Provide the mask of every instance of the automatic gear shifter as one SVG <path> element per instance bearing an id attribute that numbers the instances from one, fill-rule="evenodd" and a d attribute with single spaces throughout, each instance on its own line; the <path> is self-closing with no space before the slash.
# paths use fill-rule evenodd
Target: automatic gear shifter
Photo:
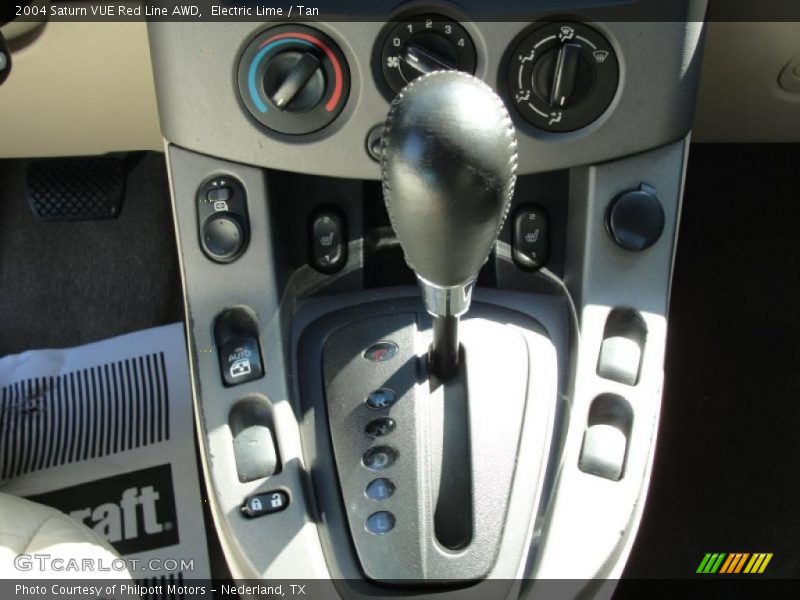
<path id="1" fill-rule="evenodd" d="M 529 315 L 504 307 L 502 289 L 495 295 L 496 303 L 482 303 L 462 329 L 464 344 L 459 347 L 459 317 L 469 309 L 472 288 L 506 217 L 514 188 L 517 156 L 514 129 L 501 100 L 483 82 L 461 72 L 438 72 L 420 77 L 402 91 L 390 108 L 382 138 L 383 191 L 388 211 L 410 267 L 415 271 L 434 326 L 427 373 L 420 373 L 419 348 L 430 332 L 416 300 L 402 297 L 354 305 L 321 318 L 303 334 L 297 355 L 305 357 L 299 380 L 311 382 L 299 390 L 306 414 L 328 414 L 307 429 L 316 444 L 332 445 L 318 471 L 320 489 L 334 489 L 331 474 L 337 473 L 342 496 L 322 501 L 327 515 L 344 509 L 351 542 L 365 576 L 387 585 L 441 584 L 514 577 L 531 547 L 530 536 L 539 500 L 553 420 L 557 377 L 555 350 L 542 325 Z M 389 357 L 373 354 L 392 347 Z M 497 410 L 496 398 L 503 398 L 503 410 Z M 321 364 L 323 382 L 317 384 Z"/>
<path id="2" fill-rule="evenodd" d="M 392 224 L 402 246 L 407 263 L 416 273 L 427 310 L 434 318 L 434 335 L 429 357 L 431 368 L 438 377 L 446 380 L 456 372 L 459 358 L 458 319 L 469 309 L 472 287 L 496 240 L 508 211 L 515 184 L 517 160 L 515 132 L 509 115 L 501 99 L 481 80 L 461 72 L 441 71 L 418 78 L 403 89 L 392 103 L 386 119 L 383 135 L 382 173 L 384 198 Z"/>

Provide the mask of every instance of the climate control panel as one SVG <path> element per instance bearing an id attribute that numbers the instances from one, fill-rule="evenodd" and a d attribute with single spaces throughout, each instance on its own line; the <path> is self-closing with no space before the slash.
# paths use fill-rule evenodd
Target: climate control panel
<path id="1" fill-rule="evenodd" d="M 503 71 L 508 101 L 523 119 L 540 130 L 557 133 L 574 131 L 592 124 L 607 110 L 616 94 L 620 76 L 618 58 L 609 40 L 596 29 L 582 23 L 556 21 L 537 24 L 513 42 Z M 237 77 L 239 95 L 246 109 L 255 120 L 273 132 L 281 134 L 302 135 L 317 132 L 331 124 L 343 110 L 350 92 L 350 71 L 344 55 L 334 39 L 315 28 L 304 25 L 281 25 L 262 31 L 247 44 L 239 59 Z M 464 26 L 451 18 L 432 13 L 415 15 L 392 22 L 384 28 L 373 51 L 373 63 L 377 86 L 390 97 L 421 75 L 439 70 L 457 70 L 474 74 L 479 59 L 475 43 Z"/>

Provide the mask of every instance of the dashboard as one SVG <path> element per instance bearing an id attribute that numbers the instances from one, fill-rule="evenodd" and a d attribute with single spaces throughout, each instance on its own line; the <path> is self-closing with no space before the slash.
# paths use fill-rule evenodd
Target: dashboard
<path id="1" fill-rule="evenodd" d="M 0 97 L 0 127 L 6 134 L 0 140 L 0 157 L 14 157 L 82 155 L 146 149 L 163 150 L 162 129 L 159 119 L 146 23 L 139 21 L 98 22 L 51 22 L 41 24 L 31 32 L 33 23 L 10 22 L 0 28 L 11 44 L 16 72 L 4 83 Z M 800 140 L 800 95 L 780 87 L 779 78 L 799 55 L 800 23 L 775 21 L 711 21 L 706 26 L 702 69 L 694 118 L 694 142 L 795 142 Z M 490 61 L 499 61 L 511 38 L 497 40 L 498 47 L 486 47 L 491 42 L 480 34 L 475 36 L 477 74 L 488 75 Z M 222 85 L 226 93 L 233 90 L 232 64 L 228 64 L 224 82 L 205 80 L 209 88 L 202 93 L 219 93 Z M 244 36 L 238 44 L 269 26 L 251 23 L 239 28 Z M 356 77 L 366 76 L 379 90 L 381 85 L 367 63 L 363 73 L 358 59 Z M 621 85 L 629 85 L 626 75 L 627 64 L 622 62 Z M 483 30 L 482 23 L 465 22 L 466 28 Z M 59 89 L 56 105 L 47 89 Z M 213 50 L 209 44 L 202 43 L 199 53 Z M 372 44 L 376 43 L 381 27 L 375 27 Z M 374 110 L 375 123 L 381 120 L 383 112 Z M 357 79 L 354 94 L 360 94 L 361 79 Z M 349 43 L 344 42 L 344 51 L 353 51 Z M 341 28 L 334 21 L 328 30 Z M 490 29 L 499 30 L 499 26 L 489 22 Z M 358 51 L 373 52 L 373 46 Z M 566 135 L 558 145 L 569 142 Z"/>
<path id="2" fill-rule="evenodd" d="M 702 22 L 643 22 L 583 23 L 578 14 L 535 22 L 470 20 L 439 4 L 434 14 L 431 8 L 405 9 L 385 21 L 362 20 L 317 22 L 306 25 L 267 24 L 246 22 L 151 23 L 149 32 L 163 136 L 179 146 L 229 160 L 286 171 L 375 180 L 380 170 L 370 147 L 393 98 L 402 85 L 428 70 L 452 66 L 470 71 L 494 87 L 512 110 L 518 137 L 521 173 L 543 172 L 628 155 L 680 139 L 690 130 L 694 106 L 694 92 L 699 77 Z"/>

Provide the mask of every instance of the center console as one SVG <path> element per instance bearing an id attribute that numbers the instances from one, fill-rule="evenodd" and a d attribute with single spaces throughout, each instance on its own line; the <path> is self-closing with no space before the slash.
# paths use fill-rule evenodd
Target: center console
<path id="1" fill-rule="evenodd" d="M 332 580 L 341 596 L 385 590 L 448 596 L 498 580 L 526 580 L 522 596 L 546 579 L 574 579 L 576 595 L 596 580 L 619 578 L 636 534 L 649 482 L 660 407 L 669 287 L 702 44 L 704 1 L 659 3 L 551 2 L 547 10 L 523 15 L 501 0 L 489 12 L 477 2 L 372 4 L 302 21 L 153 22 L 148 25 L 182 267 L 197 428 L 212 513 L 230 570 L 236 578 Z"/>

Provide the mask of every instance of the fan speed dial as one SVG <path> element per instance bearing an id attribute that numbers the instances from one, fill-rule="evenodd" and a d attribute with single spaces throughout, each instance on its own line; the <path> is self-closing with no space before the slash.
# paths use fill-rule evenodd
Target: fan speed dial
<path id="1" fill-rule="evenodd" d="M 408 20 L 396 23 L 390 30 L 382 43 L 380 55 L 382 73 L 387 84 L 394 93 L 399 92 L 407 83 L 428 72 L 439 70 L 457 70 L 474 74 L 476 65 L 476 53 L 474 43 L 464 28 L 459 23 L 440 15 L 428 14 L 416 16 Z"/>

